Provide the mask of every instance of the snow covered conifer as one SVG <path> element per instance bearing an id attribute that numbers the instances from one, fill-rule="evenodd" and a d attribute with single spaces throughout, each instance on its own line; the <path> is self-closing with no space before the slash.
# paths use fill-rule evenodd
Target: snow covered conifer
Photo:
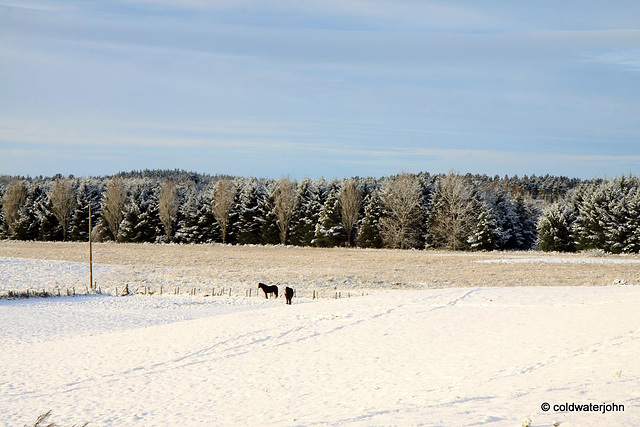
<path id="1" fill-rule="evenodd" d="M 281 242 L 281 229 L 278 222 L 278 216 L 275 211 L 274 207 L 275 203 L 273 195 L 274 192 L 273 187 L 277 184 L 273 181 L 265 184 L 264 189 L 261 206 L 264 213 L 261 228 L 261 244 L 277 244 Z"/>
<path id="2" fill-rule="evenodd" d="M 298 202 L 291 223 L 290 244 L 300 246 L 310 246 L 314 238 L 316 226 L 323 206 L 320 200 L 320 192 L 317 185 L 309 178 L 305 178 L 298 184 Z"/>
<path id="3" fill-rule="evenodd" d="M 499 230 L 494 214 L 492 210 L 487 203 L 482 203 L 476 225 L 474 230 L 468 241 L 472 250 L 489 251 L 496 249 L 498 244 L 501 242 L 498 234 Z"/>
<path id="4" fill-rule="evenodd" d="M 98 219 L 100 215 L 100 205 L 99 201 L 101 196 L 98 184 L 87 179 L 83 179 L 79 181 L 76 193 L 75 207 L 69 228 L 69 239 L 73 241 L 88 241 L 89 225 L 89 203 L 91 203 L 92 217 L 92 222 L 94 226 L 98 223 Z"/>
<path id="5" fill-rule="evenodd" d="M 538 234 L 538 244 L 541 250 L 546 251 L 573 252 L 577 249 L 574 239 L 573 230 L 576 217 L 572 207 L 563 203 L 555 203 L 544 209 L 537 226 Z"/>
<path id="6" fill-rule="evenodd" d="M 540 213 L 539 209 L 529 202 L 525 201 L 521 195 L 517 195 L 515 202 L 515 211 L 517 218 L 521 235 L 521 240 L 517 249 L 522 250 L 529 250 L 535 246 L 537 238 L 537 232 L 536 225 L 538 216 L 539 217 Z"/>
<path id="7" fill-rule="evenodd" d="M 237 244 L 260 244 L 261 240 L 261 229 L 264 213 L 261 204 L 264 194 L 264 189 L 260 183 L 254 178 L 250 178 L 243 185 L 239 193 L 239 199 L 238 216 L 236 224 L 237 232 Z"/>
<path id="8" fill-rule="evenodd" d="M 629 231 L 629 234 L 626 241 L 623 250 L 624 253 L 640 253 L 640 187 L 637 187 L 628 193 L 626 220 L 626 226 Z"/>
<path id="9" fill-rule="evenodd" d="M 364 204 L 364 216 L 361 222 L 358 238 L 358 246 L 365 248 L 382 248 L 382 239 L 380 235 L 379 222 L 382 212 L 381 200 L 377 189 L 365 197 Z"/>
<path id="10" fill-rule="evenodd" d="M 332 247 L 339 246 L 346 242 L 347 235 L 340 218 L 340 209 L 339 200 L 336 189 L 332 189 L 329 194 L 324 204 L 316 225 L 314 238 L 312 243 L 317 246 L 326 247 Z"/>

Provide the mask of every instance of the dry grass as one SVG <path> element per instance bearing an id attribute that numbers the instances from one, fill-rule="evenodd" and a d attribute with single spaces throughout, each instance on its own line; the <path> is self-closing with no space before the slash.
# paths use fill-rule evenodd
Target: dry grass
<path id="1" fill-rule="evenodd" d="M 594 256 L 598 254 L 553 254 L 537 252 L 506 252 L 466 253 L 435 251 L 368 250 L 360 249 L 202 245 L 166 245 L 101 243 L 94 245 L 94 264 L 119 265 L 121 273 L 120 283 L 142 281 L 147 286 L 174 278 L 178 282 L 201 283 L 205 286 L 210 283 L 251 286 L 259 281 L 295 286 L 299 289 L 310 289 L 320 287 L 341 289 L 463 287 L 472 286 L 580 286 L 607 285 L 618 283 L 640 284 L 640 256 Z M 88 244 L 79 243 L 0 241 L 0 257 L 13 257 L 88 262 Z"/>

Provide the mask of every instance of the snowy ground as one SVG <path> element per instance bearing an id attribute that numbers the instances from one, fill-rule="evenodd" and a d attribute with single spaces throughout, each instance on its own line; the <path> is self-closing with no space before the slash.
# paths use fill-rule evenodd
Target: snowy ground
<path id="1" fill-rule="evenodd" d="M 280 299 L 159 295 L 119 297 L 100 295 L 24 300 L 0 300 L 0 426 L 32 425 L 40 414 L 52 409 L 51 420 L 63 426 L 89 422 L 89 426 L 153 426 L 270 425 L 311 426 L 336 425 L 519 426 L 525 416 L 533 420 L 532 426 L 551 426 L 555 420 L 562 426 L 635 426 L 640 412 L 640 286 L 530 286 L 437 288 L 412 290 L 386 290 L 386 283 L 367 295 L 341 299 L 300 297 L 289 307 Z M 0 257 L 0 290 L 28 286 L 35 281 L 49 287 L 56 279 L 59 286 L 85 279 L 82 264 L 72 260 L 39 259 Z M 527 267 L 531 261 L 504 261 L 534 256 L 495 254 L 490 257 L 458 257 L 458 262 L 482 276 L 492 274 L 480 269 Z M 611 268 L 615 277 L 638 277 L 637 257 L 602 266 L 591 262 L 575 263 L 579 268 Z M 556 405 L 624 404 L 624 411 L 569 412 Z M 130 274 L 128 265 L 105 264 L 99 274 Z M 547 413 L 540 408 L 546 401 L 552 406 Z M 166 278 L 180 278 L 179 273 L 171 272 Z"/>

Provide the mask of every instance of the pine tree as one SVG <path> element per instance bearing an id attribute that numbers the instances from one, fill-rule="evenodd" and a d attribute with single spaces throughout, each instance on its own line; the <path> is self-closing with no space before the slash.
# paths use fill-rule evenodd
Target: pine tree
<path id="1" fill-rule="evenodd" d="M 622 252 L 627 253 L 640 253 L 640 187 L 636 187 L 628 193 L 628 199 L 626 217 L 626 226 L 630 232 L 624 246 Z"/>
<path id="2" fill-rule="evenodd" d="M 490 251 L 499 248 L 502 237 L 500 234 L 500 228 L 498 225 L 493 211 L 487 203 L 481 203 L 480 213 L 477 220 L 476 226 L 468 242 L 472 250 Z"/>
<path id="3" fill-rule="evenodd" d="M 511 250 L 520 248 L 523 244 L 523 240 L 522 233 L 514 205 L 504 190 L 496 190 L 493 195 L 491 208 L 493 217 L 495 218 L 495 229 L 497 239 L 494 244 L 494 249 Z"/>
<path id="4" fill-rule="evenodd" d="M 335 190 L 329 193 L 321 211 L 316 225 L 314 237 L 312 244 L 316 246 L 325 247 L 333 247 L 342 245 L 346 242 L 347 234 L 341 221 L 340 216 L 340 209 L 338 196 Z"/>
<path id="5" fill-rule="evenodd" d="M 89 225 L 89 203 L 91 203 L 92 219 L 92 225 L 96 225 L 100 216 L 100 204 L 101 194 L 97 185 L 86 180 L 80 180 L 76 193 L 76 201 L 74 210 L 69 228 L 69 240 L 74 241 L 88 241 Z"/>
<path id="6" fill-rule="evenodd" d="M 261 240 L 261 230 L 264 219 L 264 210 L 261 205 L 261 201 L 264 197 L 264 191 L 261 185 L 255 178 L 250 178 L 243 186 L 239 194 L 237 224 L 237 243 L 242 245 L 251 244 L 260 244 Z"/>
<path id="7" fill-rule="evenodd" d="M 576 248 L 573 232 L 576 216 L 574 210 L 570 205 L 562 203 L 556 203 L 544 209 L 542 214 L 539 219 L 537 227 L 538 233 L 538 245 L 542 251 L 575 252 Z"/>
<path id="8" fill-rule="evenodd" d="M 264 185 L 264 192 L 262 196 L 261 207 L 263 214 L 262 216 L 263 220 L 261 226 L 261 244 L 274 245 L 281 243 L 281 230 L 278 225 L 278 217 L 274 209 L 273 188 L 268 188 L 275 186 L 274 181 Z"/>
<path id="9" fill-rule="evenodd" d="M 538 216 L 539 218 L 540 212 L 535 207 L 527 203 L 521 195 L 517 195 L 515 202 L 515 212 L 518 219 L 519 228 L 521 231 L 521 244 L 515 249 L 524 250 L 530 250 L 535 246 L 537 238 L 537 231 L 536 227 Z"/>
<path id="10" fill-rule="evenodd" d="M 310 246 L 314 238 L 316 228 L 322 207 L 320 192 L 317 186 L 308 177 L 300 182 L 298 188 L 299 200 L 294 213 L 291 223 L 290 244 L 300 246 Z"/>
<path id="11" fill-rule="evenodd" d="M 575 232 L 578 250 L 597 249 L 601 249 L 605 250 L 606 246 L 605 227 L 609 218 L 605 208 L 606 204 L 605 195 L 599 185 L 592 185 L 580 192 L 580 201 L 578 204 L 578 217 L 575 228 Z"/>
<path id="12" fill-rule="evenodd" d="M 37 240 L 40 235 L 40 222 L 43 216 L 39 211 L 41 209 L 44 198 L 44 193 L 40 188 L 38 183 L 25 183 L 26 196 L 23 203 L 19 207 L 15 215 L 15 219 L 13 220 L 12 233 L 13 238 L 19 240 Z"/>
<path id="13" fill-rule="evenodd" d="M 7 223 L 4 215 L 3 202 L 4 190 L 1 186 L 0 189 L 0 239 L 7 239 L 10 237 L 9 234 L 8 224 Z"/>
<path id="14" fill-rule="evenodd" d="M 37 239 L 43 241 L 56 241 L 63 240 L 64 236 L 63 228 L 54 212 L 54 207 L 50 197 L 50 188 L 48 188 L 44 185 L 37 185 L 34 191 L 36 198 L 33 204 L 33 210 L 38 220 L 38 224 Z"/>
<path id="15" fill-rule="evenodd" d="M 174 237 L 175 241 L 181 243 L 197 243 L 198 225 L 198 194 L 195 190 L 195 186 L 191 186 L 186 189 L 184 198 L 180 204 L 177 216 L 177 228 Z"/>
<path id="16" fill-rule="evenodd" d="M 382 239 L 380 235 L 379 222 L 382 215 L 382 203 L 378 191 L 375 191 L 365 197 L 364 202 L 364 216 L 361 222 L 358 237 L 358 246 L 365 248 L 382 248 Z"/>
<path id="17" fill-rule="evenodd" d="M 209 243 L 220 240 L 221 236 L 219 228 L 211 211 L 211 204 L 210 191 L 202 189 L 199 190 L 194 183 L 185 189 L 183 199 L 180 205 L 178 216 L 178 226 L 175 235 L 175 240 L 180 243 Z"/>

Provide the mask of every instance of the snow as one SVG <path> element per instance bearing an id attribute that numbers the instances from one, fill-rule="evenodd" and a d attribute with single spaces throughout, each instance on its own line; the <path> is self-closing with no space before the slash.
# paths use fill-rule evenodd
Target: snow
<path id="1" fill-rule="evenodd" d="M 599 264 L 603 265 L 620 264 L 636 265 L 640 267 L 640 259 L 635 258 L 619 259 L 621 258 L 593 257 L 557 257 L 549 256 L 547 257 L 520 257 L 498 258 L 482 260 L 477 260 L 474 262 L 492 264 L 533 264 L 537 263 L 556 264 Z"/>
<path id="2" fill-rule="evenodd" d="M 118 426 L 182 425 L 187 426 L 236 425 L 312 426 L 335 425 L 519 426 L 524 418 L 531 418 L 533 426 L 550 426 L 556 420 L 562 426 L 635 425 L 640 403 L 640 285 L 610 286 L 480 287 L 408 290 L 379 290 L 365 296 L 337 299 L 296 298 L 290 307 L 282 299 L 156 295 L 117 296 L 101 295 L 21 300 L 0 300 L 0 425 L 17 426 L 32 424 L 40 414 L 52 409 L 51 420 L 61 425 Z M 87 280 L 85 271 L 74 262 L 0 258 L 0 290 L 46 282 L 55 276 L 61 286 Z M 557 412 L 552 407 L 563 404 L 624 404 L 625 412 Z M 104 273 L 117 275 L 121 266 L 104 266 Z M 549 413 L 540 409 L 544 401 L 552 405 Z"/>

